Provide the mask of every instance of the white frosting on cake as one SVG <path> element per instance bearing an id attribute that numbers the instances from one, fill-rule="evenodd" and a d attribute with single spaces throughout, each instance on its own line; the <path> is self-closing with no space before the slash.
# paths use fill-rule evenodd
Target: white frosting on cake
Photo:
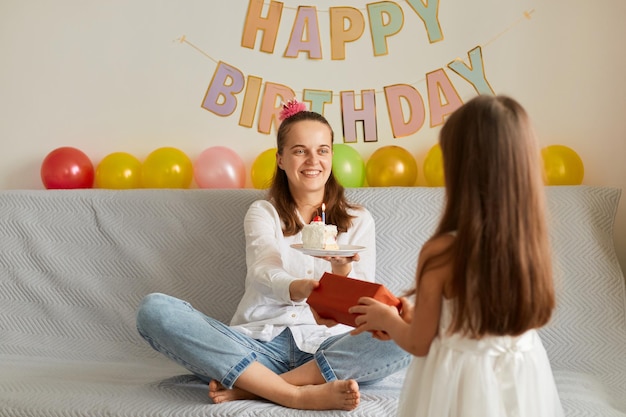
<path id="1" fill-rule="evenodd" d="M 327 225 L 320 221 L 315 221 L 304 225 L 302 231 L 302 236 L 303 248 L 307 249 L 324 250 L 329 250 L 338 249 L 337 241 L 336 240 L 338 231 L 336 225 Z"/>

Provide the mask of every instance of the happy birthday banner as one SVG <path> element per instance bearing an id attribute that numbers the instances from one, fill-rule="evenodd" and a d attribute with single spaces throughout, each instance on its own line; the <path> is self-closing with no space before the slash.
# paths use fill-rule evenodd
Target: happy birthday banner
<path id="1" fill-rule="evenodd" d="M 379 89 L 348 90 L 336 91 L 310 88 L 302 88 L 300 100 L 307 102 L 311 110 L 323 114 L 326 105 L 332 103 L 334 97 L 339 96 L 344 143 L 357 143 L 357 128 L 362 125 L 364 142 L 378 142 L 376 95 L 383 94 L 393 138 L 409 136 L 419 131 L 426 121 L 427 113 L 424 97 L 413 83 L 386 85 Z M 257 128 L 259 133 L 268 134 L 279 125 L 278 117 L 282 103 L 297 97 L 296 91 L 289 86 L 246 73 L 234 65 L 213 58 L 182 36 L 178 41 L 190 45 L 214 61 L 217 66 L 202 102 L 203 108 L 218 116 L 230 117 L 239 109 L 239 126 L 252 128 L 258 113 Z M 388 55 L 387 40 L 401 31 L 405 21 L 403 8 L 396 2 L 384 1 L 367 4 L 364 10 L 346 6 L 331 7 L 327 10 L 330 30 L 330 58 L 334 61 L 345 61 L 347 45 L 360 39 L 365 34 L 366 19 L 369 24 L 373 55 L 377 57 Z M 254 50 L 260 35 L 259 52 L 274 54 L 284 7 L 283 2 L 271 1 L 264 11 L 264 0 L 250 0 L 243 28 L 241 47 Z M 283 57 L 291 59 L 304 55 L 309 59 L 322 60 L 322 54 L 319 12 L 315 6 L 299 6 L 296 10 L 293 24 Z M 445 117 L 463 104 L 456 87 L 442 67 L 425 74 L 426 96 L 430 128 L 443 124 Z M 444 66 L 457 74 L 480 94 L 495 94 L 485 74 L 482 46 L 478 45 L 467 52 L 467 60 L 456 58 Z M 438 15 L 439 0 L 430 0 L 425 4 L 420 0 L 405 0 L 410 9 L 421 21 L 431 44 L 443 41 L 444 37 Z M 526 11 L 522 17 L 529 20 L 531 12 Z"/>
<path id="2" fill-rule="evenodd" d="M 243 159 L 232 149 L 222 146 L 213 146 L 204 150 L 193 162 L 183 151 L 170 147 L 161 147 L 151 152 L 143 162 L 127 152 L 114 152 L 103 158 L 96 169 L 87 154 L 73 147 L 61 147 L 53 150 L 43 160 L 40 171 L 43 184 L 47 189 L 100 188 L 122 189 L 143 188 L 188 188 L 194 178 L 199 188 L 243 188 L 246 183 L 246 169 Z M 364 89 L 359 92 L 361 107 L 356 106 L 357 93 L 353 91 L 335 91 L 306 88 L 299 91 L 312 110 L 323 114 L 325 106 L 336 96 L 340 97 L 344 142 L 356 142 L 356 124 L 363 124 L 366 142 L 378 142 L 376 111 L 376 94 L 384 96 L 394 138 L 411 135 L 421 129 L 427 119 L 425 102 L 415 83 L 389 84 L 379 89 Z M 281 104 L 295 97 L 297 92 L 283 84 L 264 80 L 256 75 L 248 75 L 233 65 L 215 59 L 183 37 L 176 40 L 192 47 L 213 61 L 217 66 L 202 103 L 203 108 L 219 116 L 228 117 L 240 108 L 239 125 L 249 128 L 253 126 L 258 106 L 258 132 L 269 134 L 273 125 L 277 126 Z M 366 162 L 351 145 L 336 143 L 333 147 L 333 173 L 340 184 L 347 188 L 367 186 L 415 186 L 418 166 L 413 154 L 399 146 L 383 146 L 371 154 Z M 366 16 L 369 21 L 374 57 L 388 54 L 387 39 L 400 31 L 404 22 L 401 6 L 393 2 L 368 3 L 365 10 L 349 7 L 331 7 L 328 11 L 330 25 L 331 59 L 337 61 L 345 60 L 346 45 L 363 37 Z M 254 50 L 260 33 L 259 51 L 273 54 L 284 5 L 273 0 L 264 14 L 262 0 L 250 0 L 240 46 Z M 317 8 L 311 6 L 300 6 L 296 9 L 294 22 L 283 57 L 294 59 L 304 53 L 309 59 L 322 59 L 321 41 Z M 584 167 L 581 157 L 572 149 L 563 145 L 551 145 L 541 150 L 547 185 L 580 185 L 584 177 Z M 425 74 L 426 93 L 431 127 L 443 124 L 444 117 L 463 104 L 456 88 L 443 68 L 438 68 Z M 530 18 L 532 11 L 524 13 L 520 20 L 483 44 L 468 50 L 466 61 L 459 58 L 451 61 L 445 67 L 457 74 L 480 94 L 494 94 L 485 74 L 482 48 L 494 41 L 522 20 Z M 430 43 L 443 41 L 443 33 L 438 17 L 439 0 L 430 0 L 426 5 L 420 0 L 405 0 L 422 21 Z M 272 182 L 276 166 L 276 148 L 268 148 L 256 157 L 249 171 L 254 189 L 266 189 Z M 426 185 L 434 187 L 444 186 L 443 160 L 439 144 L 434 144 L 423 161 L 423 173 Z"/>

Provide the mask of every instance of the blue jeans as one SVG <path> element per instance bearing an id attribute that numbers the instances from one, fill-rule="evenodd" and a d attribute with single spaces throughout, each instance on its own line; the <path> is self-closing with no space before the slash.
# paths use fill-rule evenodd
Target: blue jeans
<path id="1" fill-rule="evenodd" d="M 333 336 L 324 341 L 315 354 L 304 352 L 298 349 L 288 328 L 273 340 L 266 342 L 258 341 L 233 330 L 229 326 L 194 309 L 189 303 L 167 295 L 155 293 L 147 296 L 142 300 L 137 313 L 137 328 L 140 335 L 155 349 L 181 365 L 205 381 L 217 380 L 227 388 L 232 388 L 236 380 L 252 362 L 257 361 L 277 374 L 282 374 L 312 360 L 316 361 L 325 381 L 353 379 L 362 384 L 373 383 L 408 366 L 411 356 L 391 341 L 379 341 L 366 332 L 355 337 L 348 334 Z"/>

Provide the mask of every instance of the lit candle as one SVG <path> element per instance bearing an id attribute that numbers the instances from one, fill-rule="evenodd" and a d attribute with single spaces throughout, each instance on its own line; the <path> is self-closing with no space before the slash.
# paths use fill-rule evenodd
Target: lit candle
<path id="1" fill-rule="evenodd" d="M 326 204 L 322 203 L 322 221 L 325 225 L 325 205 Z"/>

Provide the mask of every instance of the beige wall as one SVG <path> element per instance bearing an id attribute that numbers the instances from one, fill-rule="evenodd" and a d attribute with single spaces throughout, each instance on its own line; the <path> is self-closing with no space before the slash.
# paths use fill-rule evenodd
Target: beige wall
<path id="1" fill-rule="evenodd" d="M 304 89 L 330 90 L 334 95 L 325 112 L 340 137 L 342 132 L 339 91 L 376 90 L 378 141 L 365 144 L 361 136 L 355 146 L 365 161 L 378 147 L 400 145 L 414 154 L 420 166 L 418 185 L 424 185 L 421 163 L 427 150 L 435 143 L 438 127 L 430 128 L 428 121 L 417 133 L 403 138 L 393 138 L 382 88 L 397 84 L 411 85 L 426 99 L 426 75 L 443 68 L 463 101 L 477 94 L 470 84 L 447 68 L 447 64 L 458 57 L 468 62 L 468 51 L 481 46 L 486 77 L 494 92 L 512 95 L 526 106 L 534 120 L 543 145 L 564 144 L 576 150 L 585 163 L 585 184 L 626 188 L 626 126 L 622 118 L 626 104 L 625 50 L 622 44 L 626 36 L 626 3 L 618 0 L 588 1 L 554 0 L 550 2 L 476 0 L 440 0 L 438 19 L 445 39 L 430 44 L 424 25 L 407 1 L 391 2 L 403 9 L 403 29 L 387 40 L 388 55 L 374 57 L 368 21 L 362 38 L 347 45 L 345 61 L 330 60 L 329 5 L 352 7 L 366 16 L 365 1 L 328 2 L 318 7 L 322 60 L 283 57 L 300 2 L 285 1 L 274 54 L 240 47 L 248 1 L 151 1 L 3 0 L 0 4 L 0 98 L 2 163 L 0 167 L 0 189 L 43 188 L 39 175 L 40 164 L 48 151 L 61 146 L 75 146 L 88 154 L 95 166 L 107 154 L 124 150 L 142 159 L 155 148 L 174 145 L 193 159 L 203 150 L 216 144 L 230 147 L 240 155 L 249 168 L 258 154 L 274 145 L 274 138 L 253 128 L 239 126 L 240 107 L 229 117 L 218 116 L 200 107 L 219 61 L 230 64 L 245 75 L 292 87 L 300 98 Z M 626 265 L 626 202 L 620 203 L 615 238 L 622 266 Z M 176 41 L 184 35 L 187 42 Z"/>

